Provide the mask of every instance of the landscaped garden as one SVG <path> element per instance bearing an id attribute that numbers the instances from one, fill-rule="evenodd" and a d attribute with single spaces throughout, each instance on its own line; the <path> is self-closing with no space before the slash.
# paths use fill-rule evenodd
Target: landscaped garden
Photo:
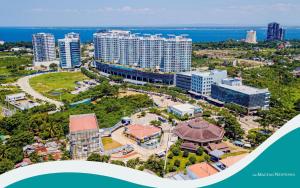
<path id="1" fill-rule="evenodd" d="M 58 73 L 55 73 L 45 74 L 31 78 L 30 80 L 30 84 L 35 90 L 48 97 L 57 100 L 65 100 L 70 101 L 75 95 L 71 94 L 70 92 L 74 90 L 76 85 L 75 83 L 78 81 L 82 81 L 88 79 L 90 79 L 80 72 L 62 72 Z"/>

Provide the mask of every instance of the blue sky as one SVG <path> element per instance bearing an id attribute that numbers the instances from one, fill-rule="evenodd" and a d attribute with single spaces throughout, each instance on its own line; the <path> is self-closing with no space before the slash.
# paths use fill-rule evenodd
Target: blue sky
<path id="1" fill-rule="evenodd" d="M 0 7 L 0 26 L 165 26 L 188 25 L 217 25 L 258 26 L 265 25 L 269 22 L 276 21 L 285 26 L 300 26 L 300 0 L 46 0 L 1 0 Z"/>

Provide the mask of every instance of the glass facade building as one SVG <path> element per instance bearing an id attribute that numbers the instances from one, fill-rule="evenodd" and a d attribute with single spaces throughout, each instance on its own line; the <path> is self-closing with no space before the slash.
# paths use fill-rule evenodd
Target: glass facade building
<path id="1" fill-rule="evenodd" d="M 66 37 L 63 39 L 59 39 L 58 42 L 59 51 L 60 59 L 60 64 L 61 68 L 72 68 L 79 67 L 81 64 L 81 56 L 80 43 L 80 39 L 79 34 L 74 33 L 70 33 L 64 36 Z"/>
<path id="2" fill-rule="evenodd" d="M 267 109 L 269 108 L 269 104 L 270 94 L 268 90 L 269 89 L 259 89 L 247 86 L 242 85 L 238 86 L 222 84 L 212 84 L 211 91 L 211 97 L 220 101 L 227 103 L 234 103 L 244 107 L 248 109 L 248 110 Z"/>

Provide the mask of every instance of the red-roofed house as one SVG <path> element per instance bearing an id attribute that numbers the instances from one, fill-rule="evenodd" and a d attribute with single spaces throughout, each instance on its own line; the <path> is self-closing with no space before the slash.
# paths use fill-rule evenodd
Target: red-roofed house
<path id="1" fill-rule="evenodd" d="M 187 167 L 187 174 L 191 179 L 195 179 L 207 177 L 214 174 L 218 173 L 218 170 L 210 164 L 207 162 L 201 162 Z"/>
<path id="2" fill-rule="evenodd" d="M 70 141 L 71 149 L 70 147 L 72 158 L 75 159 L 84 159 L 86 158 L 92 153 L 100 152 L 100 143 L 101 141 L 99 133 L 99 129 L 97 119 L 95 114 L 82 114 L 80 115 L 71 115 L 69 119 L 69 123 Z"/>
<path id="3" fill-rule="evenodd" d="M 154 126 L 144 125 L 140 125 L 132 124 L 125 127 L 125 129 L 124 134 L 133 139 L 139 144 L 141 144 L 151 140 L 157 138 L 161 135 L 161 129 Z"/>

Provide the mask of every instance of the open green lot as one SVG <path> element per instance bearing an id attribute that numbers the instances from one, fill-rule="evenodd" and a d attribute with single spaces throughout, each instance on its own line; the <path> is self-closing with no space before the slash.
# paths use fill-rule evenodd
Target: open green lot
<path id="1" fill-rule="evenodd" d="M 0 83 L 7 83 L 16 81 L 19 77 L 30 74 L 31 73 L 35 71 L 33 71 L 25 70 L 25 67 L 31 65 L 32 63 L 32 56 L 28 55 L 14 55 L 13 53 L 7 52 L 0 52 Z"/>
<path id="2" fill-rule="evenodd" d="M 59 73 L 55 73 L 45 74 L 31 78 L 30 80 L 30 84 L 35 90 L 48 97 L 57 100 L 65 100 L 69 101 L 76 96 L 70 93 L 70 92 L 74 90 L 76 85 L 75 83 L 78 81 L 82 81 L 88 79 L 88 77 L 87 77 L 80 72 L 61 72 Z"/>

